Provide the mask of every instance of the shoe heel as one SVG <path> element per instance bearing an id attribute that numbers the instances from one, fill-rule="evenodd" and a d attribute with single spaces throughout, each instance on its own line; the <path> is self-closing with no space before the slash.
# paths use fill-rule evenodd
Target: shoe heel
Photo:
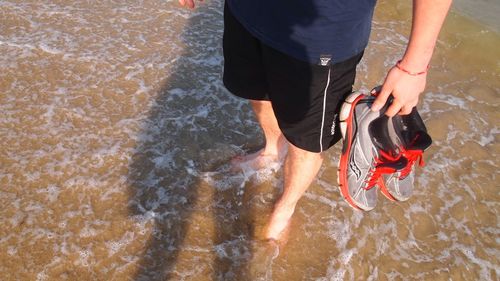
<path id="1" fill-rule="evenodd" d="M 340 121 L 344 121 L 347 120 L 350 114 L 351 110 L 351 108 L 354 102 L 362 93 L 358 92 L 353 92 L 355 93 L 351 93 L 346 99 L 342 105 L 340 112 L 340 116 L 339 117 Z"/>

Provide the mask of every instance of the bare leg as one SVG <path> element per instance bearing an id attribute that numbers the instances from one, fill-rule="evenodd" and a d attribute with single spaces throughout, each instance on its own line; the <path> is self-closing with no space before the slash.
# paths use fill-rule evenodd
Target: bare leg
<path id="1" fill-rule="evenodd" d="M 276 203 L 265 233 L 265 238 L 270 239 L 279 240 L 280 236 L 286 228 L 293 213 L 297 203 L 316 176 L 321 166 L 323 158 L 321 154 L 307 151 L 294 146 L 286 141 L 279 127 L 270 102 L 266 101 L 251 101 L 252 107 L 256 115 L 257 119 L 263 130 L 265 137 L 265 147 L 255 153 L 244 156 L 233 160 L 233 165 L 240 165 L 243 163 L 249 163 L 252 167 L 257 169 L 264 168 L 269 161 L 276 161 L 286 155 L 284 169 L 284 186 L 282 195 Z M 288 145 L 288 155 L 287 150 Z"/>
<path id="2" fill-rule="evenodd" d="M 257 119 L 264 133 L 265 139 L 265 147 L 257 152 L 243 156 L 238 157 L 232 160 L 233 167 L 237 168 L 243 164 L 245 164 L 255 169 L 260 169 L 265 167 L 270 162 L 278 161 L 286 155 L 286 145 L 287 143 L 279 128 L 271 103 L 268 101 L 261 101 L 251 100 L 251 104 Z"/>
<path id="3" fill-rule="evenodd" d="M 323 158 L 321 153 L 315 153 L 303 150 L 289 143 L 288 154 L 286 157 L 284 169 L 284 187 L 282 195 L 276 203 L 265 233 L 265 238 L 270 239 L 279 240 L 280 236 L 287 226 L 297 203 L 312 182 L 316 176 L 322 164 Z"/>

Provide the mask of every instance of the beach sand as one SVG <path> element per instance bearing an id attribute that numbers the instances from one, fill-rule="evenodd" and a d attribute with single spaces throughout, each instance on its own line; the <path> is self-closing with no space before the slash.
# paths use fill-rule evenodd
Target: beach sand
<path id="1" fill-rule="evenodd" d="M 222 1 L 205 1 L 194 11 L 181 10 L 176 1 L 113 2 L 109 1 L 0 1 L 0 243 L 0 273 L 3 280 L 498 280 L 500 274 L 499 221 L 499 175 L 500 36 L 492 26 L 474 18 L 490 13 L 487 8 L 499 5 L 486 3 L 478 15 L 465 16 L 453 10 L 445 23 L 429 70 L 428 83 L 418 108 L 435 142 L 425 154 L 426 167 L 417 169 L 414 197 L 404 203 L 393 203 L 380 196 L 376 209 L 370 212 L 353 211 L 342 199 L 336 181 L 340 145 L 329 150 L 319 176 L 298 204 L 285 245 L 262 242 L 260 235 L 282 185 L 280 166 L 257 172 L 230 173 L 227 163 L 233 156 L 262 146 L 262 135 L 247 103 L 231 96 L 221 84 Z M 367 91 L 383 81 L 386 72 L 403 54 L 410 27 L 411 3 L 392 0 L 378 2 L 370 44 L 360 65 L 355 88 Z"/>
<path id="2" fill-rule="evenodd" d="M 493 0 L 454 0 L 452 6 L 454 11 L 466 16 L 473 20 L 485 25 L 489 29 L 497 33 L 500 33 L 500 20 L 497 15 L 500 15 L 500 2 Z"/>

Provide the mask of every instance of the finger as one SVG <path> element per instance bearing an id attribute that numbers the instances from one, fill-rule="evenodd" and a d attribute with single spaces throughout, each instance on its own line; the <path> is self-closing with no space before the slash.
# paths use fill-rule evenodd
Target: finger
<path id="1" fill-rule="evenodd" d="M 186 0 L 189 8 L 193 9 L 195 6 L 194 1 L 192 0 Z"/>
<path id="2" fill-rule="evenodd" d="M 398 113 L 401 110 L 402 106 L 397 100 L 393 100 L 392 104 L 389 107 L 385 113 L 388 117 L 392 117 Z"/>
<path id="3" fill-rule="evenodd" d="M 382 86 L 380 85 L 372 89 L 370 93 L 374 95 L 376 95 L 381 92 Z"/>
<path id="4" fill-rule="evenodd" d="M 412 111 L 413 106 L 403 106 L 399 112 L 398 114 L 401 115 L 407 115 L 411 113 Z"/>
<path id="5" fill-rule="evenodd" d="M 372 111 L 379 111 L 385 104 L 388 98 L 392 91 L 392 88 L 388 85 L 384 83 L 380 92 L 375 100 L 372 105 L 371 108 Z"/>
<path id="6" fill-rule="evenodd" d="M 186 2 L 185 4 L 185 0 L 179 0 L 179 4 L 182 6 L 185 6 Z"/>

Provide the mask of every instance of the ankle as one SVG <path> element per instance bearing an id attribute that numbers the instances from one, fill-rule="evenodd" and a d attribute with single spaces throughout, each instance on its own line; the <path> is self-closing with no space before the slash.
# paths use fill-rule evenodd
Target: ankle
<path id="1" fill-rule="evenodd" d="M 278 151 L 277 148 L 271 145 L 267 145 L 266 143 L 266 146 L 262 149 L 260 154 L 264 156 L 276 156 L 278 155 Z"/>
<path id="2" fill-rule="evenodd" d="M 275 204 L 274 208 L 274 212 L 283 213 L 292 213 L 292 215 L 294 211 L 297 203 L 296 201 L 286 201 L 278 200 Z"/>
<path id="3" fill-rule="evenodd" d="M 276 156 L 280 156 L 284 154 L 285 151 L 286 153 L 286 143 L 282 144 L 278 142 L 273 142 L 275 143 L 266 143 L 265 147 L 263 148 L 262 153 L 263 155 Z"/>
<path id="4" fill-rule="evenodd" d="M 282 156 L 286 154 L 288 143 L 283 135 L 282 134 L 279 138 L 271 140 L 266 142 L 264 149 L 262 150 L 262 154 L 265 155 Z"/>

